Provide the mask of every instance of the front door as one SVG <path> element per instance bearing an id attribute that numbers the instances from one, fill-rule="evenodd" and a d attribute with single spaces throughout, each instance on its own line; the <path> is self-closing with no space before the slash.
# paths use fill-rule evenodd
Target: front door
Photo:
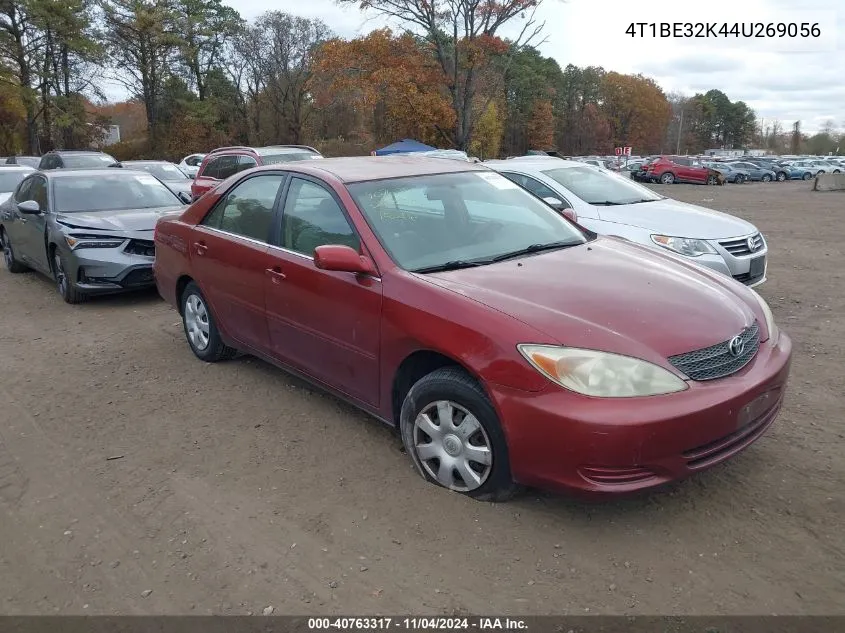
<path id="1" fill-rule="evenodd" d="M 274 273 L 265 280 L 268 325 L 273 353 L 281 361 L 299 369 L 332 387 L 368 405 L 379 406 L 379 353 L 382 292 L 381 280 L 371 276 L 320 270 L 314 265 L 313 256 L 316 247 L 329 244 L 342 244 L 361 250 L 359 239 L 337 198 L 329 188 L 316 180 L 293 177 L 288 188 L 280 230 L 271 249 L 274 260 Z"/>
<path id="2" fill-rule="evenodd" d="M 214 206 L 195 231 L 189 248 L 194 272 L 200 285 L 223 332 L 236 341 L 254 349 L 266 353 L 269 347 L 269 339 L 264 311 L 265 280 L 273 262 L 269 252 L 268 241 L 278 197 L 285 176 L 279 173 L 264 173 L 246 179 L 235 186 Z"/>
<path id="3" fill-rule="evenodd" d="M 47 274 L 51 270 L 48 258 L 45 239 L 47 219 L 50 211 L 47 180 L 42 176 L 34 176 L 25 198 L 38 202 L 41 213 L 36 215 L 32 214 L 19 214 L 21 224 L 20 235 L 16 249 L 23 260 L 30 266 Z"/>

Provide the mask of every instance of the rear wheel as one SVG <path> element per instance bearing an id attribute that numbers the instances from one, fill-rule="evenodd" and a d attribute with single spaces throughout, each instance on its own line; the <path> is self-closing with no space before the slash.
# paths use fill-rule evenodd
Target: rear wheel
<path id="1" fill-rule="evenodd" d="M 53 273 L 57 289 L 64 301 L 70 304 L 78 304 L 84 302 L 88 298 L 86 294 L 77 288 L 76 284 L 69 273 L 69 268 L 61 254 L 57 250 L 53 250 Z"/>
<path id="2" fill-rule="evenodd" d="M 807 181 L 813 178 L 812 174 L 810 172 L 806 172 L 803 176 L 803 180 Z"/>
<path id="3" fill-rule="evenodd" d="M 762 179 L 763 182 L 771 182 L 772 180 L 772 176 L 768 174 L 764 174 L 761 179 Z"/>
<path id="4" fill-rule="evenodd" d="M 26 271 L 28 268 L 17 260 L 9 236 L 0 228 L 0 241 L 2 241 L 2 245 L 5 264 L 10 273 L 21 273 Z"/>
<path id="5" fill-rule="evenodd" d="M 505 501 L 520 489 L 512 480 L 505 436 L 494 408 L 478 383 L 459 367 L 446 367 L 434 371 L 421 379 L 411 388 L 403 403 L 400 416 L 400 428 L 403 444 L 421 475 L 428 481 L 478 500 L 491 501 Z"/>
<path id="6" fill-rule="evenodd" d="M 787 178 L 787 174 L 784 172 L 778 172 L 777 175 L 777 179 L 780 183 L 781 182 L 785 181 Z"/>
<path id="7" fill-rule="evenodd" d="M 189 345 L 196 356 L 205 362 L 216 362 L 230 359 L 236 354 L 236 350 L 228 346 L 223 342 L 213 317 L 205 299 L 198 286 L 194 282 L 190 282 L 185 289 L 181 298 L 181 303 L 184 331 Z"/>
<path id="8" fill-rule="evenodd" d="M 660 176 L 659 180 L 661 184 L 668 185 L 675 183 L 675 175 L 670 172 L 665 172 Z"/>
<path id="9" fill-rule="evenodd" d="M 708 185 L 715 185 L 719 182 L 718 181 L 717 177 L 714 175 L 709 175 L 706 181 L 707 186 Z"/>

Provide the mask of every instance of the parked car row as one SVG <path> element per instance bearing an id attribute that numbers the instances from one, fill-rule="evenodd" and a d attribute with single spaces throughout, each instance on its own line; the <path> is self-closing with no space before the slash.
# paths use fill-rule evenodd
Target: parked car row
<path id="1" fill-rule="evenodd" d="M 766 242 L 755 227 L 730 216 L 674 202 L 607 170 L 551 157 L 486 163 L 404 156 L 325 158 L 305 149 L 288 161 L 266 148 L 230 148 L 204 156 L 195 181 L 211 180 L 188 207 L 155 175 L 137 167 L 29 171 L 0 208 L 0 232 L 7 269 L 18 274 L 29 267 L 51 276 L 66 302 L 152 283 L 181 316 L 188 348 L 203 362 L 225 361 L 239 352 L 257 355 L 328 390 L 397 429 L 418 473 L 431 483 L 478 499 L 503 501 L 524 485 L 591 493 L 622 493 L 651 488 L 702 471 L 739 453 L 766 432 L 780 410 L 790 368 L 791 342 L 778 328 L 765 300 L 748 287 L 765 279 Z M 251 168 L 238 168 L 245 156 L 255 161 Z"/>

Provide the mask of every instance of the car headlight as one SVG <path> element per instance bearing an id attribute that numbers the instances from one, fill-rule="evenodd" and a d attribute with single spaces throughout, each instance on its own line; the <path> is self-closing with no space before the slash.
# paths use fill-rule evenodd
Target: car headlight
<path id="1" fill-rule="evenodd" d="M 710 244 L 705 241 L 697 239 L 659 235 L 654 234 L 650 236 L 653 243 L 660 246 L 689 257 L 696 257 L 705 254 L 716 254 L 717 252 Z"/>
<path id="2" fill-rule="evenodd" d="M 749 288 L 757 300 L 764 315 L 769 338 L 773 344 L 776 344 L 779 336 L 779 329 L 774 320 L 773 314 L 769 306 L 762 296 L 754 290 Z"/>
<path id="3" fill-rule="evenodd" d="M 125 239 L 107 236 L 97 236 L 65 235 L 65 240 L 68 246 L 73 250 L 83 248 L 116 248 L 121 246 L 125 241 Z"/>
<path id="4" fill-rule="evenodd" d="M 518 346 L 520 352 L 532 366 L 552 381 L 565 388 L 587 396 L 613 398 L 662 395 L 686 390 L 688 386 L 685 381 L 663 368 L 643 360 L 601 351 L 545 345 L 523 344 Z"/>

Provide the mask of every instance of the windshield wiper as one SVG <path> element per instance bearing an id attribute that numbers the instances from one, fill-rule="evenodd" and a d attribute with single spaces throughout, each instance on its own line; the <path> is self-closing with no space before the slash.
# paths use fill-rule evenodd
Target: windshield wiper
<path id="1" fill-rule="evenodd" d="M 495 260 L 485 259 L 487 260 L 454 260 L 439 264 L 411 270 L 411 272 L 418 273 L 426 273 L 441 272 L 481 266 L 491 263 Z"/>
<path id="2" fill-rule="evenodd" d="M 497 262 L 525 255 L 551 250 L 560 249 L 580 244 L 582 242 L 562 241 L 557 241 L 553 242 L 532 244 L 522 249 L 502 254 L 492 258 L 491 262 Z"/>
<path id="3" fill-rule="evenodd" d="M 623 205 L 628 203 L 609 201 L 592 201 L 587 204 L 598 206 L 618 206 Z"/>

